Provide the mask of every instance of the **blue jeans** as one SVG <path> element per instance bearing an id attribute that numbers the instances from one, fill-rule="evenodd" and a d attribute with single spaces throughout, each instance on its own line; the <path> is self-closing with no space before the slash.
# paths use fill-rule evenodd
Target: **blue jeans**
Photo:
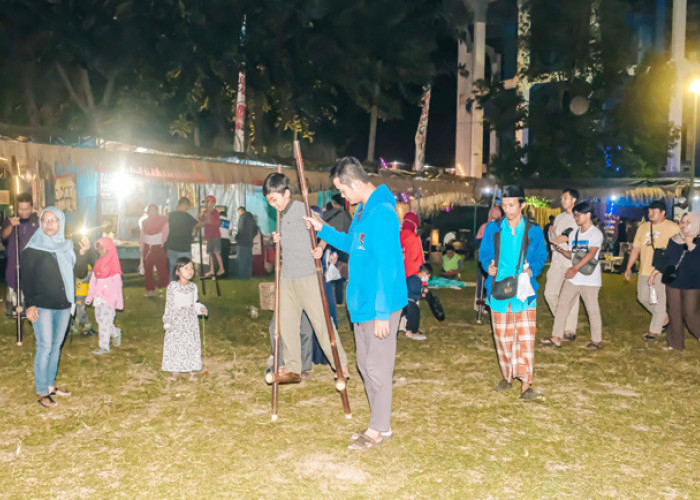
<path id="1" fill-rule="evenodd" d="M 67 331 L 71 309 L 57 310 L 38 308 L 39 317 L 37 322 L 33 324 L 36 341 L 36 349 L 34 369 L 36 394 L 40 395 L 49 393 L 49 387 L 54 386 L 60 357 L 60 351 Z"/>
<path id="2" fill-rule="evenodd" d="M 186 257 L 192 260 L 192 255 L 191 251 L 178 251 L 167 249 L 167 255 L 169 266 L 170 275 L 171 281 L 174 277 L 174 270 L 176 263 L 179 258 Z"/>

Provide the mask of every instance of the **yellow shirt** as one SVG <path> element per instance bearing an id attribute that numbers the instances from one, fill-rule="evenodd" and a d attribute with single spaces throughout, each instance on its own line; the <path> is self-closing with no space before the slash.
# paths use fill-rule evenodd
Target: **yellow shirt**
<path id="1" fill-rule="evenodd" d="M 641 248 L 640 259 L 640 267 L 639 276 L 650 276 L 653 270 L 652 264 L 654 249 L 666 249 L 669 239 L 679 232 L 679 227 L 674 221 L 666 220 L 653 226 L 653 233 L 654 245 L 652 245 L 650 233 L 651 223 L 647 222 L 640 225 L 638 229 L 632 246 L 636 248 Z"/>

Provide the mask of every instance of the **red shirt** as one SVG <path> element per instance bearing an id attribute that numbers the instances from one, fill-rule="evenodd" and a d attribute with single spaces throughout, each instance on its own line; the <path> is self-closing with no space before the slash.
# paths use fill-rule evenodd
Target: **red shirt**
<path id="1" fill-rule="evenodd" d="M 207 223 L 204 226 L 204 236 L 206 239 L 219 238 L 221 237 L 220 226 L 220 215 L 218 209 L 212 209 L 206 216 Z"/>
<path id="2" fill-rule="evenodd" d="M 404 258 L 405 275 L 408 277 L 419 273 L 420 266 L 424 263 L 423 252 L 420 237 L 412 231 L 408 230 L 401 230 L 400 235 L 400 240 Z"/>

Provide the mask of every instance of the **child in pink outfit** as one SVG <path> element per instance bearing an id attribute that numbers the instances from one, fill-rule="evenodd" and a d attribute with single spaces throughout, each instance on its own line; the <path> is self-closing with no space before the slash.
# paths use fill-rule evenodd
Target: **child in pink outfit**
<path id="1" fill-rule="evenodd" d="M 99 257 L 95 264 L 89 286 L 89 291 L 86 301 L 88 305 L 94 302 L 96 319 L 99 329 L 99 340 L 98 349 L 93 351 L 94 354 L 101 355 L 110 352 L 110 337 L 115 348 L 121 346 L 121 330 L 113 324 L 117 309 L 123 310 L 123 297 L 122 272 L 117 253 L 116 247 L 112 239 L 108 237 L 103 237 L 95 244 Z"/>

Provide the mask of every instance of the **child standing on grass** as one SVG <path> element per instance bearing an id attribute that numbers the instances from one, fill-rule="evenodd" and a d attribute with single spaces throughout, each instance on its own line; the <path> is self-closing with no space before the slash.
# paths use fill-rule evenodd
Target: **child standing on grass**
<path id="1" fill-rule="evenodd" d="M 110 337 L 115 348 L 121 346 L 122 331 L 114 325 L 114 321 L 117 309 L 123 310 L 123 295 L 122 272 L 114 241 L 108 237 L 104 237 L 96 242 L 95 246 L 99 256 L 95 263 L 89 285 L 88 294 L 85 303 L 89 305 L 94 302 L 96 320 L 98 324 L 99 338 L 98 349 L 93 351 L 93 354 L 102 355 L 110 352 Z"/>
<path id="2" fill-rule="evenodd" d="M 180 372 L 190 372 L 190 380 L 196 380 L 196 372 L 202 369 L 200 334 L 198 322 L 198 315 L 208 316 L 208 312 L 205 306 L 197 301 L 198 297 L 198 290 L 196 285 L 190 281 L 194 275 L 194 266 L 192 260 L 186 257 L 182 257 L 177 260 L 174 269 L 174 280 L 167 286 L 165 311 L 163 318 L 165 332 L 162 371 L 172 372 L 168 379 L 174 381 Z"/>
<path id="3" fill-rule="evenodd" d="M 408 296 L 408 304 L 404 307 L 403 314 L 406 318 L 406 330 L 405 334 L 408 338 L 419 341 L 426 340 L 426 336 L 419 331 L 420 321 L 420 299 L 426 296 L 427 292 L 427 285 L 432 273 L 432 266 L 426 263 L 421 265 L 418 273 L 408 277 L 406 280 Z"/>
<path id="4" fill-rule="evenodd" d="M 72 324 L 71 331 L 75 334 L 79 333 L 85 337 L 98 334 L 93 328 L 86 311 L 87 306 L 86 304 L 89 288 L 89 281 L 92 274 L 92 268 L 88 265 L 88 274 L 84 279 L 75 278 L 75 300 L 76 310 L 75 317 Z"/>

